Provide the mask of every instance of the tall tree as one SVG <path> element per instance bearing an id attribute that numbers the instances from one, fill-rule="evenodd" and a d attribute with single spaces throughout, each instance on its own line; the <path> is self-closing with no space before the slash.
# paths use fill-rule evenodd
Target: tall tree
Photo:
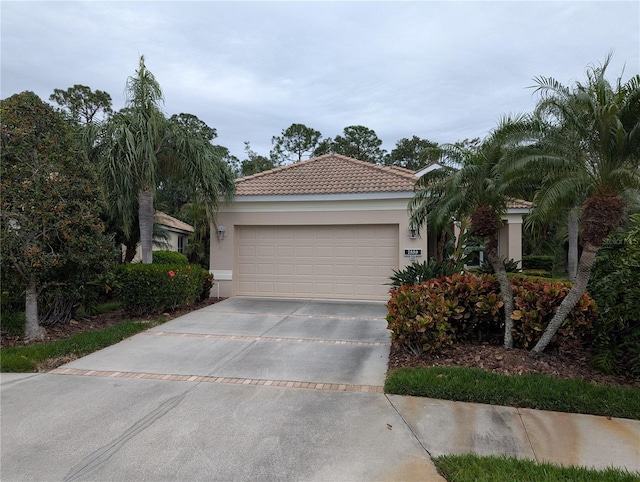
<path id="1" fill-rule="evenodd" d="M 312 156 L 315 157 L 321 156 L 323 155 L 335 153 L 334 147 L 334 143 L 333 139 L 329 137 L 329 138 L 322 139 L 314 150 Z"/>
<path id="2" fill-rule="evenodd" d="M 358 125 L 345 127 L 342 134 L 335 137 L 332 143 L 332 148 L 334 153 L 340 154 L 364 161 L 373 163 L 382 164 L 386 152 L 381 148 L 382 142 L 373 130 L 363 126 Z"/>
<path id="3" fill-rule="evenodd" d="M 419 228 L 427 225 L 436 229 L 442 229 L 453 221 L 468 217 L 474 235 L 482 238 L 486 255 L 497 276 L 504 305 L 504 348 L 513 348 L 512 328 L 513 324 L 512 316 L 514 308 L 513 294 L 503 261 L 498 255 L 498 236 L 509 195 L 509 184 L 503 180 L 501 166 L 509 150 L 503 132 L 509 128 L 511 120 L 505 119 L 500 126 L 485 139 L 478 149 L 472 150 L 449 144 L 441 146 L 439 162 L 442 168 L 432 170 L 420 178 L 416 184 L 416 194 L 409 205 L 411 222 Z"/>
<path id="4" fill-rule="evenodd" d="M 540 352 L 544 350 L 586 289 L 597 252 L 603 241 L 622 221 L 626 210 L 625 194 L 640 191 L 640 75 L 635 75 L 624 83 L 619 76 L 613 86 L 605 76 L 611 57 L 610 54 L 601 66 L 588 66 L 586 83 L 576 82 L 568 88 L 553 78 L 536 77 L 537 91 L 541 96 L 537 109 L 542 114 L 573 140 L 577 139 L 580 147 L 579 155 L 568 157 L 561 154 L 567 151 L 561 143 L 556 150 L 551 149 L 549 140 L 544 141 L 550 152 L 528 161 L 544 166 L 547 173 L 543 186 L 534 199 L 534 213 L 543 216 L 545 212 L 554 211 L 559 205 L 574 206 L 577 192 L 586 198 L 581 207 L 582 250 L 573 287 L 564 299 L 533 351 Z"/>
<path id="5" fill-rule="evenodd" d="M 320 132 L 303 124 L 294 124 L 283 130 L 280 136 L 274 136 L 272 139 L 273 148 L 271 152 L 271 157 L 277 159 L 279 164 L 285 163 L 298 162 L 302 160 L 303 156 L 307 156 L 311 155 L 318 145 L 322 136 Z"/>
<path id="6" fill-rule="evenodd" d="M 2 245 L 3 270 L 8 267 L 17 276 L 23 279 L 26 286 L 25 309 L 26 314 L 25 335 L 27 339 L 42 339 L 45 331 L 39 324 L 38 309 L 38 296 L 54 284 L 63 285 L 68 295 L 88 282 L 96 273 L 105 271 L 111 258 L 110 240 L 103 235 L 104 226 L 99 217 L 100 205 L 95 173 L 83 155 L 77 151 L 70 126 L 61 115 L 31 92 L 24 92 L 1 101 L 2 147 L 0 154 L 0 174 L 2 195 L 0 217 L 0 241 Z"/>
<path id="7" fill-rule="evenodd" d="M 397 166 L 412 170 L 416 172 L 430 163 L 437 160 L 438 156 L 435 152 L 435 148 L 437 148 L 438 144 L 429 140 L 420 138 L 414 135 L 411 139 L 407 138 L 403 138 L 396 142 L 395 148 L 391 151 L 389 155 L 384 158 L 384 164 L 388 166 Z"/>
<path id="8" fill-rule="evenodd" d="M 101 176 L 109 194 L 110 208 L 122 222 L 124 229 L 128 232 L 135 211 L 133 207 L 137 204 L 143 263 L 152 263 L 154 200 L 162 171 L 188 179 L 194 189 L 200 191 L 209 215 L 213 216 L 219 205 L 221 196 L 230 201 L 234 191 L 233 177 L 227 164 L 220 159 L 218 150 L 200 134 L 194 135 L 191 122 L 170 122 L 164 115 L 160 107 L 163 100 L 162 90 L 154 76 L 146 67 L 142 55 L 136 74 L 127 80 L 127 107 L 111 118 L 107 125 L 104 154 L 101 170 Z"/>
<path id="9" fill-rule="evenodd" d="M 112 112 L 112 100 L 110 94 L 101 90 L 92 91 L 90 87 L 78 84 L 65 90 L 59 89 L 54 89 L 54 93 L 50 96 L 49 100 L 58 104 L 69 115 L 72 120 L 78 124 L 90 124 L 96 121 L 96 116 L 103 115 L 102 119 L 108 117 Z"/>
<path id="10" fill-rule="evenodd" d="M 247 155 L 247 159 L 243 160 L 240 167 L 242 176 L 247 176 L 275 168 L 277 165 L 274 160 L 258 154 L 252 150 L 249 141 L 245 141 L 245 151 Z"/>

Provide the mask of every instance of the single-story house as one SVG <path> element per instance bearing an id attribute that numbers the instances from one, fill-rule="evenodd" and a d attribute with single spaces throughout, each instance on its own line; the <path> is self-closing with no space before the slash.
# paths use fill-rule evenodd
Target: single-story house
<path id="1" fill-rule="evenodd" d="M 159 229 L 154 229 L 154 241 L 153 250 L 161 250 L 176 251 L 184 254 L 186 248 L 189 236 L 194 232 L 194 227 L 163 212 L 157 211 L 154 215 L 154 222 Z M 142 259 L 141 247 L 138 243 L 135 256 L 131 262 L 140 262 Z M 162 234 L 158 235 L 159 230 Z M 125 249 L 123 248 L 123 256 Z"/>
<path id="2" fill-rule="evenodd" d="M 328 154 L 236 180 L 236 194 L 232 202 L 218 212 L 217 225 L 211 226 L 210 269 L 219 284 L 220 296 L 244 296 L 376 300 L 388 300 L 388 283 L 393 271 L 410 264 L 412 260 L 423 261 L 435 255 L 436 234 L 416 233 L 410 226 L 407 206 L 413 195 L 418 173 L 398 167 L 384 167 L 336 154 Z M 523 217 L 529 210 L 525 204 L 514 202 L 505 217 L 499 243 L 502 256 L 519 260 L 522 252 L 521 239 Z"/>

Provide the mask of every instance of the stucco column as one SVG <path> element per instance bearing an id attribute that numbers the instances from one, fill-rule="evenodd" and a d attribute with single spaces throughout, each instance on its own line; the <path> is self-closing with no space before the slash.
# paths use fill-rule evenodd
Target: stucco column
<path id="1" fill-rule="evenodd" d="M 507 253 L 508 259 L 513 259 L 518 262 L 518 268 L 522 268 L 522 232 L 523 216 L 508 216 L 508 255 Z"/>

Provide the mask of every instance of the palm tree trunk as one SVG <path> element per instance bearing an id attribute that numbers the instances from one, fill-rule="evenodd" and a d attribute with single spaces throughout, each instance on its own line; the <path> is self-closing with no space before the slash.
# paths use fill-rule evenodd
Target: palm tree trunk
<path id="1" fill-rule="evenodd" d="M 26 319 L 25 328 L 25 338 L 29 341 L 44 339 L 46 332 L 38 323 L 38 296 L 37 285 L 35 277 L 31 276 L 29 279 L 26 289 L 25 308 L 25 315 Z"/>
<path id="2" fill-rule="evenodd" d="M 579 220 L 578 216 L 579 212 L 579 207 L 570 210 L 568 216 L 568 253 L 567 266 L 569 279 L 574 282 L 577 276 L 578 258 L 578 226 Z"/>
<path id="3" fill-rule="evenodd" d="M 579 261 L 576 278 L 572 288 L 563 300 L 539 341 L 534 347 L 532 351 L 536 353 L 542 352 L 548 345 L 568 315 L 575 307 L 586 290 L 593 264 L 595 263 L 598 247 L 590 243 L 586 243 L 584 247 Z"/>
<path id="4" fill-rule="evenodd" d="M 139 211 L 139 217 L 140 239 L 142 255 L 142 264 L 152 264 L 153 233 L 154 211 L 152 192 L 150 188 L 141 188 L 138 193 Z"/>
<path id="5" fill-rule="evenodd" d="M 505 326 L 504 339 L 504 348 L 510 349 L 513 348 L 513 338 L 512 334 L 513 322 L 512 317 L 514 309 L 514 302 L 513 293 L 504 264 L 498 254 L 498 248 L 495 236 L 484 236 L 484 242 L 485 252 L 489 261 L 493 268 L 500 286 L 500 290 L 504 306 L 504 322 Z"/>
<path id="6" fill-rule="evenodd" d="M 437 247 L 437 261 L 441 263 L 444 259 L 444 248 L 446 240 L 446 234 L 447 236 L 446 230 L 442 229 L 440 233 L 438 238 Z"/>

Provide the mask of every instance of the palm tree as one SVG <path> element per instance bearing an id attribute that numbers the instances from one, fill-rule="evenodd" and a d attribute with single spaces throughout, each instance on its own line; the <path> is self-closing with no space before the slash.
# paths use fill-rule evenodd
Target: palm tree
<path id="1" fill-rule="evenodd" d="M 151 72 L 147 69 L 142 55 L 136 75 L 128 79 L 126 90 L 127 94 L 127 107 L 113 116 L 106 125 L 105 143 L 101 166 L 101 177 L 106 187 L 111 214 L 121 221 L 125 234 L 129 231 L 137 209 L 143 263 L 152 263 L 154 197 L 162 174 L 185 178 L 202 197 L 209 215 L 213 216 L 219 205 L 220 197 L 230 200 L 234 191 L 233 177 L 227 165 L 221 160 L 217 150 L 205 137 L 193 134 L 186 125 L 167 120 L 160 107 L 163 100 L 162 91 L 159 84 Z"/>
<path id="2" fill-rule="evenodd" d="M 582 250 L 573 287 L 564 299 L 533 351 L 540 352 L 544 350 L 585 291 L 597 252 L 603 241 L 623 220 L 626 206 L 624 198 L 629 192 L 640 189 L 640 76 L 634 76 L 625 83 L 619 77 L 613 87 L 604 77 L 611 58 L 610 54 L 600 67 L 588 66 L 586 83 L 577 82 L 569 88 L 552 78 L 535 78 L 541 98 L 537 107 L 538 116 L 556 128 L 540 141 L 544 152 L 527 160 L 545 171 L 542 187 L 534 198 L 534 217 L 543 218 L 562 207 L 569 208 L 575 206 L 577 199 L 584 199 L 581 208 L 582 236 Z"/>
<path id="3" fill-rule="evenodd" d="M 504 307 L 505 323 L 504 348 L 513 348 L 512 328 L 513 324 L 512 316 L 514 308 L 513 294 L 504 264 L 498 253 L 498 233 L 502 224 L 502 215 L 506 210 L 510 185 L 503 181 L 501 165 L 505 156 L 510 151 L 504 132 L 514 120 L 505 119 L 497 129 L 475 150 L 456 145 L 444 145 L 440 147 L 441 156 L 439 162 L 444 167 L 430 171 L 417 181 L 416 193 L 409 205 L 409 209 L 412 223 L 419 228 L 427 225 L 431 229 L 440 229 L 454 220 L 469 217 L 473 233 L 483 239 L 485 253 L 498 278 Z"/>

